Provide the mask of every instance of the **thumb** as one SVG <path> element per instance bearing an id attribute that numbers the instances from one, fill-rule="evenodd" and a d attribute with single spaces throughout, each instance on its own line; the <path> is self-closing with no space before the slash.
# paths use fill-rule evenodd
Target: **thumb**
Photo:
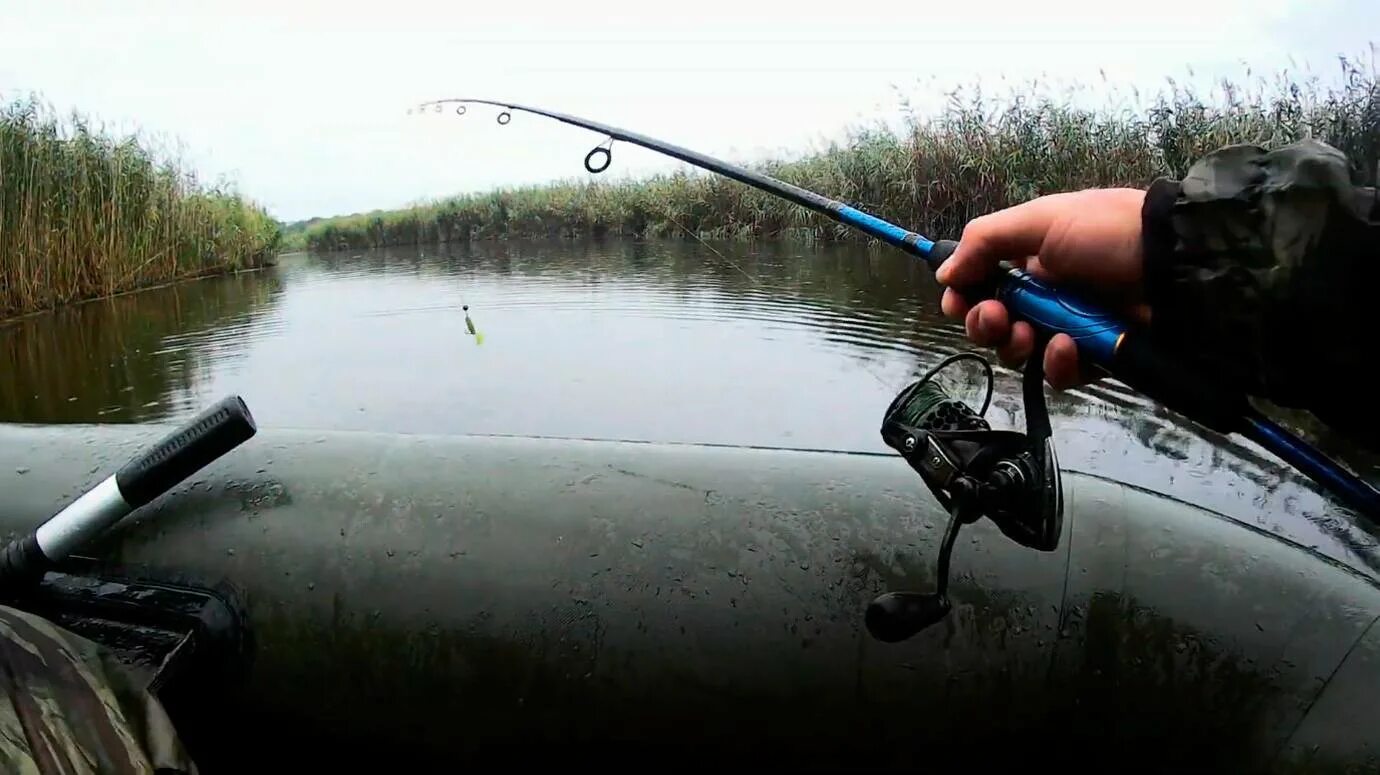
<path id="1" fill-rule="evenodd" d="M 972 220 L 965 227 L 957 249 L 941 266 L 936 274 L 936 279 L 945 286 L 961 287 L 978 283 L 988 276 L 1001 261 L 1019 259 L 1038 254 L 1046 236 L 1058 215 L 1069 203 L 1070 194 L 1056 194 L 1043 197 Z"/>

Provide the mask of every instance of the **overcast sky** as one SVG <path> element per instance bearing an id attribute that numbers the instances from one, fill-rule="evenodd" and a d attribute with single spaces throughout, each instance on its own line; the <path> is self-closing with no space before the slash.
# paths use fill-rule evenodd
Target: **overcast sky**
<path id="1" fill-rule="evenodd" d="M 37 92 L 61 110 L 77 108 L 114 126 L 178 141 L 187 159 L 207 178 L 228 177 L 284 220 L 397 206 L 421 199 L 509 184 L 581 176 L 583 154 L 602 137 L 522 114 L 506 127 L 495 126 L 492 113 L 415 117 L 405 112 L 416 101 L 446 96 L 478 96 L 528 103 L 582 115 L 739 160 L 802 148 L 837 135 L 850 123 L 895 116 L 900 94 L 921 111 L 935 110 L 947 89 L 980 81 L 999 91 L 1007 82 L 1040 79 L 1097 93 L 1107 82 L 1154 88 L 1169 74 L 1183 80 L 1191 66 L 1199 79 L 1289 67 L 1289 59 L 1332 78 L 1338 54 L 1365 54 L 1380 37 L 1380 13 L 1374 0 L 1105 0 L 1061 3 L 1018 0 L 753 3 L 739 0 L 666 3 L 644 0 L 499 0 L 495 2 L 263 2 L 0 0 L 0 97 Z M 637 174 L 672 166 L 649 152 L 619 145 L 611 174 Z"/>

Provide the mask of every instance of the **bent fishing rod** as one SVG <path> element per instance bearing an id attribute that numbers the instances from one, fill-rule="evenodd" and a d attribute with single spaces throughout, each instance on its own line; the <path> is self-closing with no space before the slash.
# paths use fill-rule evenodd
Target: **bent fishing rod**
<path id="1" fill-rule="evenodd" d="M 980 286 L 957 288 L 970 303 L 989 298 L 1000 300 L 1014 317 L 1029 322 L 1037 332 L 1037 346 L 1029 364 L 1039 362 L 1043 346 L 1053 334 L 1068 334 L 1078 347 L 1080 359 L 1144 394 L 1217 432 L 1245 436 L 1314 480 L 1334 496 L 1372 521 L 1380 524 L 1380 493 L 1310 444 L 1253 408 L 1244 393 L 1224 386 L 1155 341 L 1141 328 L 1134 327 L 1061 289 L 1043 284 L 1023 270 L 1004 263 L 997 275 Z M 498 107 L 497 123 L 510 124 L 513 110 L 538 115 L 604 135 L 608 138 L 585 155 L 586 171 L 599 174 L 610 167 L 614 141 L 631 143 L 725 176 L 794 203 L 915 256 L 936 271 L 959 245 L 954 239 L 936 241 L 851 206 L 763 174 L 655 138 L 575 116 L 514 103 L 472 98 L 450 98 L 420 103 L 416 112 L 442 112 L 451 105 L 457 115 L 465 115 L 468 104 Z"/>

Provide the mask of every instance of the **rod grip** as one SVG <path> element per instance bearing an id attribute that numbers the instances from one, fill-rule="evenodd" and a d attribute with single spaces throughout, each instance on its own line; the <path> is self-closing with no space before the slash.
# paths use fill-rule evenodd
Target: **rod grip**
<path id="1" fill-rule="evenodd" d="M 958 241 L 945 239 L 934 242 L 925 260 L 932 270 L 937 271 L 944 261 L 948 259 L 955 251 L 959 245 Z"/>
<path id="2" fill-rule="evenodd" d="M 0 599 L 6 598 L 38 581 L 53 564 L 41 550 L 34 531 L 25 536 L 11 541 L 0 552 Z"/>
<path id="3" fill-rule="evenodd" d="M 250 438 L 257 432 L 256 424 L 245 403 L 239 396 L 228 396 L 206 410 L 123 466 L 116 474 L 116 481 L 122 497 L 131 508 L 136 508 L 153 500 L 189 476 Z"/>
<path id="4" fill-rule="evenodd" d="M 1083 362 L 1100 367 L 1136 390 L 1212 429 L 1225 433 L 1238 431 L 1250 407 L 1243 392 L 1220 383 L 1209 369 L 1186 363 L 1182 356 L 1170 351 L 1143 330 L 1139 330 L 1064 290 L 1043 283 L 1021 269 L 1007 268 L 996 284 L 995 297 L 1005 304 L 1015 318 L 1024 319 L 1046 334 L 1065 333 L 1073 339 Z M 986 297 L 985 289 L 976 289 L 975 298 Z"/>
<path id="5" fill-rule="evenodd" d="M 1203 368 L 1187 364 L 1178 356 L 1155 344 L 1151 336 L 1142 331 L 1127 330 L 1118 341 L 1110 370 L 1113 376 L 1163 404 L 1216 431 L 1228 433 L 1239 431 L 1250 408 L 1244 393 L 1224 386 L 1215 380 Z"/>

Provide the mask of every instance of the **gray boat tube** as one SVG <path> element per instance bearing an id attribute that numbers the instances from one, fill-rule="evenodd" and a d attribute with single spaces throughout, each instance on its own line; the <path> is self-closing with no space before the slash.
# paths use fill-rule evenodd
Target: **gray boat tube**
<path id="1" fill-rule="evenodd" d="M 1374 765 L 1380 700 L 1380 591 L 1372 580 L 1296 545 L 1193 506 L 1085 474 L 1065 474 L 1066 509 L 1059 549 L 1045 554 L 1016 547 L 985 520 L 966 528 L 953 558 L 952 615 L 908 641 L 888 645 L 868 637 L 861 618 L 869 601 L 887 588 L 927 589 L 946 517 L 903 461 L 893 456 L 518 438 L 406 436 L 261 430 L 256 438 L 128 518 L 88 550 L 105 573 L 236 589 L 252 628 L 256 655 L 224 739 L 238 766 L 284 762 L 459 762 L 464 758 L 646 765 L 708 764 L 872 768 L 1001 762 L 1147 769 L 1314 770 Z M 0 427 L 0 526 L 18 535 L 31 530 L 162 430 L 154 427 Z"/>

